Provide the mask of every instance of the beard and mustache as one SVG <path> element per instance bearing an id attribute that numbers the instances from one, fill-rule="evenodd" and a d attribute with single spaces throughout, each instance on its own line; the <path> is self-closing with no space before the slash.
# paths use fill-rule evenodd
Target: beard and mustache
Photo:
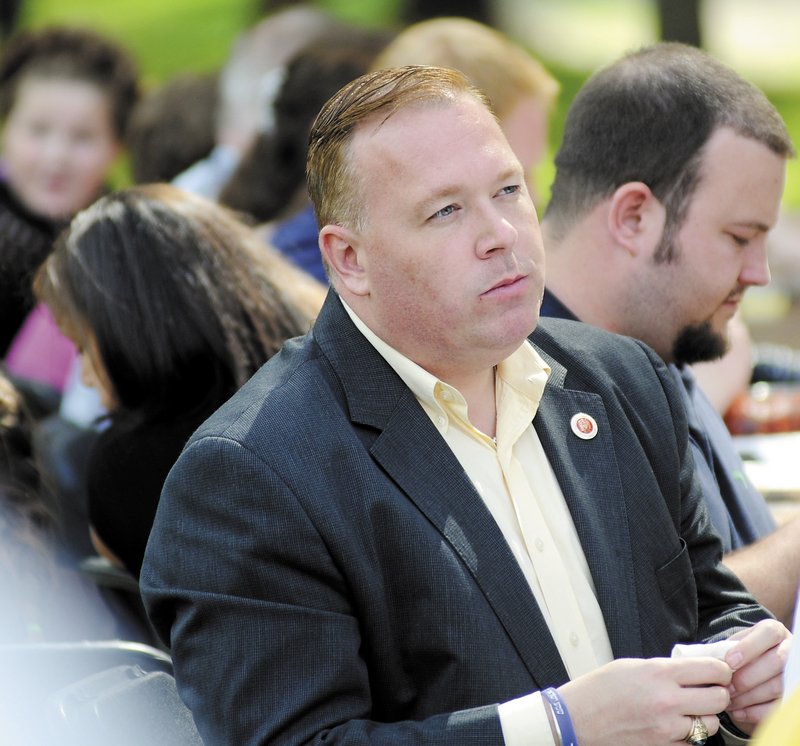
<path id="1" fill-rule="evenodd" d="M 672 361 L 679 366 L 711 361 L 719 359 L 727 352 L 729 346 L 728 335 L 713 328 L 710 320 L 684 326 L 675 338 L 672 347 Z M 677 227 L 670 229 L 665 228 L 659 247 L 655 253 L 655 263 L 667 263 L 679 260 L 682 252 L 681 247 L 675 234 Z M 739 285 L 729 296 L 741 300 L 745 289 Z M 671 221 L 679 226 L 679 221 Z"/>

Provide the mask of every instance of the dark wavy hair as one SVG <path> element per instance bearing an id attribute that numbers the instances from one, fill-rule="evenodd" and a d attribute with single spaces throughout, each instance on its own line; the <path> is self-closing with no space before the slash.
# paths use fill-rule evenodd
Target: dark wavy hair
<path id="1" fill-rule="evenodd" d="M 325 290 L 271 250 L 236 214 L 214 203 L 165 184 L 132 187 L 104 197 L 78 215 L 57 241 L 54 251 L 38 271 L 33 284 L 37 296 L 49 306 L 62 329 L 81 346 L 94 345 L 114 392 L 113 424 L 135 424 L 180 416 L 192 416 L 220 405 L 281 347 L 285 339 L 307 332 Z M 317 301 L 302 303 L 303 282 L 320 294 Z"/>
<path id="2" fill-rule="evenodd" d="M 122 140 L 129 117 L 139 97 L 139 74 L 134 58 L 126 49 L 111 39 L 86 28 L 61 26 L 54 26 L 42 29 L 23 31 L 15 35 L 8 43 L 0 58 L 0 119 L 5 119 L 13 108 L 20 83 L 31 76 L 50 79 L 63 79 L 83 81 L 94 84 L 107 95 L 111 104 L 112 120 L 116 136 Z"/>

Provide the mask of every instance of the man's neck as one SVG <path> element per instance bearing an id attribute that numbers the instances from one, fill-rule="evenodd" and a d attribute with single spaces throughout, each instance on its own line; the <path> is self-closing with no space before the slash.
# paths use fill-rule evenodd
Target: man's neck
<path id="1" fill-rule="evenodd" d="M 473 353 L 468 361 L 450 361 L 442 367 L 426 365 L 424 361 L 416 360 L 395 348 L 373 331 L 369 326 L 342 297 L 341 303 L 356 326 L 385 359 L 389 360 L 395 356 L 409 360 L 435 378 L 448 384 L 459 391 L 466 401 L 470 420 L 475 427 L 494 438 L 496 427 L 495 368 L 491 363 L 479 363 Z"/>
<path id="2" fill-rule="evenodd" d="M 551 314 L 564 318 L 576 318 L 584 322 L 614 331 L 617 325 L 616 310 L 622 279 L 617 266 L 613 263 L 616 257 L 616 250 L 608 237 L 603 221 L 605 214 L 602 207 L 598 207 L 557 240 L 553 237 L 545 220 L 542 225 L 543 237 L 547 251 L 546 285 L 548 290 L 560 303 L 561 309 L 567 309 L 570 314 L 556 313 Z"/>

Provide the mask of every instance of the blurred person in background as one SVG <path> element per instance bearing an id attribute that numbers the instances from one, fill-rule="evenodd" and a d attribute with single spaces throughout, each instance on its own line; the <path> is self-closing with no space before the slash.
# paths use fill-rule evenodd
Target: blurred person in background
<path id="1" fill-rule="evenodd" d="M 325 102 L 344 85 L 368 70 L 377 55 L 391 39 L 391 33 L 385 30 L 363 29 L 342 24 L 302 49 L 285 66 L 281 84 L 274 101 L 268 103 L 267 119 L 271 124 L 256 140 L 223 190 L 219 198 L 222 203 L 251 215 L 261 226 L 260 230 L 264 238 L 295 263 L 321 281 L 326 282 L 316 238 L 316 223 L 310 208 L 305 179 L 305 167 L 311 123 Z"/>
<path id="2" fill-rule="evenodd" d="M 0 59 L 0 118 L 3 124 L 0 158 L 0 357 L 4 357 L 11 341 L 34 304 L 31 282 L 34 271 L 50 252 L 54 238 L 77 211 L 89 205 L 102 193 L 110 169 L 120 151 L 128 116 L 138 97 L 138 71 L 131 56 L 117 43 L 86 28 L 54 27 L 21 32 L 9 41 Z"/>
<path id="3" fill-rule="evenodd" d="M 267 101 L 273 98 L 282 81 L 284 64 L 301 48 L 339 25 L 339 21 L 324 11 L 308 3 L 298 3 L 271 13 L 237 37 L 220 72 L 215 128 L 215 145 L 208 157 L 194 164 L 176 176 L 173 182 L 178 187 L 211 199 L 216 199 L 259 133 L 266 128 Z"/>
<path id="4" fill-rule="evenodd" d="M 126 146 L 133 182 L 138 184 L 170 181 L 186 169 L 209 154 L 215 145 L 215 122 L 218 98 L 219 74 L 215 72 L 206 74 L 181 73 L 145 92 L 131 114 L 126 136 Z"/>
<path id="5" fill-rule="evenodd" d="M 164 184 L 133 187 L 106 196 L 76 216 L 35 278 L 36 295 L 49 306 L 63 331 L 80 351 L 84 383 L 96 387 L 108 412 L 105 425 L 92 444 L 87 469 L 89 520 L 98 552 L 137 576 L 164 479 L 190 434 L 291 337 L 307 332 L 322 302 L 325 288 L 264 245 L 255 233 L 233 213 L 203 198 Z"/>

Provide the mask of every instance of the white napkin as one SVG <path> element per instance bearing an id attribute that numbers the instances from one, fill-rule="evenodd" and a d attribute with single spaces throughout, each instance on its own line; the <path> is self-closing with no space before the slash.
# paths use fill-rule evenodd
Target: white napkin
<path id="1" fill-rule="evenodd" d="M 686 644 L 676 644 L 673 648 L 671 654 L 671 658 L 686 657 L 712 657 L 720 660 L 724 660 L 726 653 L 737 642 L 730 640 L 723 640 L 710 643 Z"/>

